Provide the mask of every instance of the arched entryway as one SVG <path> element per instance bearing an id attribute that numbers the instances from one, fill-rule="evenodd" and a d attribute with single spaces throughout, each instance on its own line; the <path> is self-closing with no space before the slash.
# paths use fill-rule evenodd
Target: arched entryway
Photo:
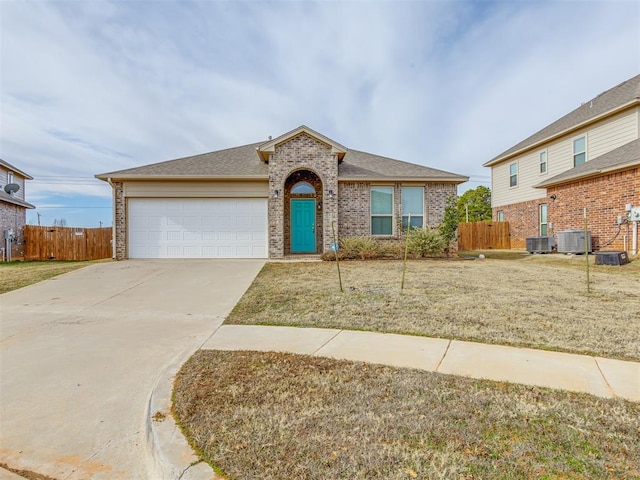
<path id="1" fill-rule="evenodd" d="M 323 213 L 322 182 L 317 174 L 309 170 L 298 170 L 290 174 L 285 182 L 284 215 L 284 244 L 285 254 L 312 254 L 321 253 L 323 242 Z"/>

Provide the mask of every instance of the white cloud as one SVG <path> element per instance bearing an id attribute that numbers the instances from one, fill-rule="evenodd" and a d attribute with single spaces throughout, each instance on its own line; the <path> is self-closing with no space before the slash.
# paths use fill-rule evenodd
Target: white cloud
<path id="1" fill-rule="evenodd" d="M 89 177 L 100 173 L 252 142 L 283 133 L 303 123 L 351 147 L 478 177 L 489 177 L 483 163 L 590 98 L 640 72 L 640 6 L 635 2 L 255 2 L 29 2 L 2 2 L 2 61 L 0 155 L 36 177 Z M 34 182 L 27 194 L 78 193 L 102 197 L 109 194 L 108 185 L 52 182 L 48 185 Z"/>

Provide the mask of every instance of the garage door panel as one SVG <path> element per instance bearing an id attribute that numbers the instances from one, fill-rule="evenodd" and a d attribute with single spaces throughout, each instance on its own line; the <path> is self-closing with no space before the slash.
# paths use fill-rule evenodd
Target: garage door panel
<path id="1" fill-rule="evenodd" d="M 266 199 L 129 199 L 128 209 L 129 215 L 129 258 L 267 258 L 267 203 Z"/>

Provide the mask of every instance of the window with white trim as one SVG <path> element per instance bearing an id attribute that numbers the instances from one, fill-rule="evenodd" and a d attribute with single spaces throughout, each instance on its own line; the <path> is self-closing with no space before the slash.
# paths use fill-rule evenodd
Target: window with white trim
<path id="1" fill-rule="evenodd" d="M 546 174 L 547 172 L 547 151 L 545 150 L 539 153 L 539 173 L 542 174 Z"/>
<path id="2" fill-rule="evenodd" d="M 504 211 L 498 211 L 497 214 L 497 221 L 500 222 L 504 222 L 505 220 L 505 216 Z"/>
<path id="3" fill-rule="evenodd" d="M 378 236 L 393 235 L 393 187 L 379 186 L 372 186 L 370 191 L 371 205 L 371 234 Z"/>
<path id="4" fill-rule="evenodd" d="M 539 231 L 541 236 L 548 236 L 548 231 L 547 208 L 547 204 L 539 204 Z"/>
<path id="5" fill-rule="evenodd" d="M 510 164 L 509 169 L 510 187 L 516 187 L 518 184 L 518 166 L 517 162 L 513 162 L 515 163 Z"/>
<path id="6" fill-rule="evenodd" d="M 5 183 L 9 184 L 14 183 L 14 176 L 13 172 L 9 171 L 7 173 L 7 182 Z"/>
<path id="7" fill-rule="evenodd" d="M 423 225 L 424 199 L 424 187 L 402 187 L 401 191 L 402 201 L 402 229 L 406 231 L 409 220 L 409 215 L 411 218 L 411 227 L 417 227 L 421 228 Z"/>
<path id="8" fill-rule="evenodd" d="M 578 166 L 586 162 L 586 136 L 581 136 L 583 137 L 578 138 L 573 141 L 573 161 L 574 167 Z"/>

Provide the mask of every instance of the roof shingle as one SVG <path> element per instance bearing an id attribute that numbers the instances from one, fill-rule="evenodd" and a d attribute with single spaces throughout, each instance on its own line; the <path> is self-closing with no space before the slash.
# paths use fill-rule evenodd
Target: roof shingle
<path id="1" fill-rule="evenodd" d="M 260 142 L 238 147 L 172 160 L 96 175 L 97 178 L 105 180 L 109 178 L 118 179 L 200 178 L 221 179 L 229 178 L 268 179 L 269 171 L 268 164 L 262 160 L 257 149 L 266 142 Z M 356 181 L 406 179 L 463 183 L 469 179 L 465 176 L 355 150 L 348 149 L 338 167 L 338 179 Z"/>

